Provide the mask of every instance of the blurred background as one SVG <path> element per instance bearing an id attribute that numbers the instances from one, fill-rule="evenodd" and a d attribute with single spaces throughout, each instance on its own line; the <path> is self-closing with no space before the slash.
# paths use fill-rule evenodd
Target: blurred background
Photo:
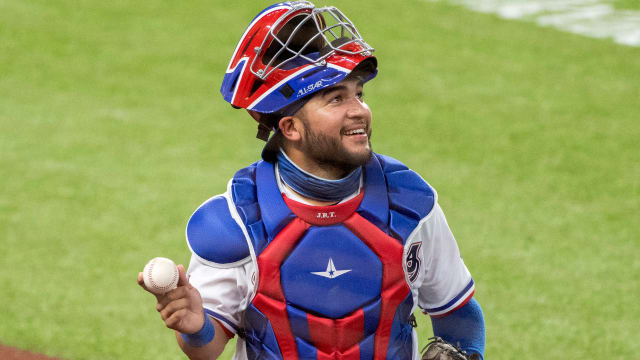
<path id="1" fill-rule="evenodd" d="M 379 59 L 379 76 L 365 87 L 365 98 L 373 112 L 373 150 L 400 159 L 433 185 L 476 284 L 476 296 L 483 308 L 487 329 L 486 359 L 630 359 L 640 354 L 640 343 L 632 339 L 640 328 L 640 259 L 640 121 L 640 47 L 618 45 L 612 35 L 593 38 L 539 25 L 531 16 L 515 22 L 494 11 L 474 12 L 465 1 L 406 0 L 399 2 L 342 0 L 338 2 L 318 1 L 316 5 L 336 5 L 354 22 Z M 150 258 L 163 255 L 185 265 L 191 256 L 184 239 L 185 222 L 197 206 L 210 197 L 223 191 L 236 170 L 257 160 L 263 143 L 255 138 L 256 124 L 244 111 L 232 109 L 218 93 L 223 74 L 235 45 L 252 17 L 272 2 L 174 1 L 0 0 L 0 266 L 0 343 L 68 359 L 185 359 L 155 310 L 155 299 L 137 286 L 136 275 Z M 625 13 L 640 11 L 640 3 L 629 1 L 600 1 Z M 428 317 L 418 314 L 422 346 L 432 334 Z M 234 347 L 229 345 L 223 359 L 230 359 Z"/>

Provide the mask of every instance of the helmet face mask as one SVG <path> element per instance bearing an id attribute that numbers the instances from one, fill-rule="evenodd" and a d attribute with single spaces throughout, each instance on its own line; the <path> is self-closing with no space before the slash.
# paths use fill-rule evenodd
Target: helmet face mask
<path id="1" fill-rule="evenodd" d="M 270 29 L 261 46 L 253 51 L 265 54 L 261 57 L 254 57 L 250 69 L 253 74 L 262 80 L 266 79 L 273 71 L 295 60 L 309 64 L 324 65 L 323 61 L 337 51 L 346 54 L 370 54 L 374 51 L 363 39 L 351 21 L 338 9 L 334 7 L 313 8 L 312 4 L 310 8 L 306 7 L 293 8 L 279 19 Z M 352 42 L 357 46 L 349 46 Z M 308 8 L 312 12 L 306 12 Z M 289 13 L 295 15 L 289 17 Z M 262 60 L 260 64 L 258 59 Z"/>
<path id="2" fill-rule="evenodd" d="M 270 6 L 255 17 L 240 40 L 228 66 L 221 89 L 224 99 L 236 107 L 263 113 L 274 113 L 299 100 L 321 89 L 335 84 L 343 79 L 359 64 L 366 60 L 373 63 L 370 76 L 365 81 L 376 76 L 376 60 L 372 55 L 373 49 L 364 41 L 351 21 L 335 7 L 314 8 L 314 4 L 304 1 L 280 3 Z"/>

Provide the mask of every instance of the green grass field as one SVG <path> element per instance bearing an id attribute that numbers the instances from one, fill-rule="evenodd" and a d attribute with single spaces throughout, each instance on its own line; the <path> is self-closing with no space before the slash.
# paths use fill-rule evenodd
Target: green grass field
<path id="1" fill-rule="evenodd" d="M 615 0 L 613 1 L 614 7 L 621 9 L 640 10 L 640 1 L 636 0 Z"/>
<path id="2" fill-rule="evenodd" d="M 149 258 L 163 255 L 185 264 L 190 255 L 184 240 L 184 227 L 191 212 L 204 200 L 223 191 L 233 172 L 257 159 L 261 146 L 252 120 L 223 101 L 218 91 L 227 61 L 246 24 L 267 2 L 178 1 L 0 0 L 0 235 L 1 293 L 0 342 L 69 359 L 179 359 L 184 358 L 154 309 L 154 299 L 136 286 L 135 278 Z M 400 2 L 350 0 L 339 4 L 376 51 L 380 64 L 380 75 L 367 86 L 365 96 L 374 113 L 374 150 L 403 160 L 434 186 L 477 285 L 477 296 L 486 317 L 488 359 L 630 359 L 640 353 L 640 343 L 633 339 L 640 326 L 640 259 L 640 155 L 640 49 L 476 13 L 443 3 L 412 0 Z M 431 333 L 428 319 L 419 316 L 423 342 Z M 222 358 L 229 359 L 233 349 L 229 347 Z"/>

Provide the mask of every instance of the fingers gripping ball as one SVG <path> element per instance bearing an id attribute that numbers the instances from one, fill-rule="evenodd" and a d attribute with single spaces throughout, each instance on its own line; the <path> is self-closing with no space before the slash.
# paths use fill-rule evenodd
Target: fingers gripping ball
<path id="1" fill-rule="evenodd" d="M 147 289 L 155 294 L 161 295 L 177 287 L 179 276 L 177 265 L 171 259 L 160 257 L 156 257 L 149 261 L 145 266 L 143 272 L 143 277 L 144 283 Z"/>

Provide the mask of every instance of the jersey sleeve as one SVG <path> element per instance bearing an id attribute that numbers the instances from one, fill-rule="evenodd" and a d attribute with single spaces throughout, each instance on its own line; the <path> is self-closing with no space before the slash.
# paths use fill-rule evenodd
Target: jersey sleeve
<path id="1" fill-rule="evenodd" d="M 432 212 L 420 225 L 412 235 L 410 243 L 417 247 L 422 265 L 418 282 L 418 306 L 426 313 L 433 317 L 443 316 L 459 308 L 468 302 L 473 295 L 475 289 L 473 280 L 461 256 L 455 239 L 448 225 L 444 214 L 437 202 Z"/>
<path id="2" fill-rule="evenodd" d="M 205 263 L 197 255 L 192 255 L 187 273 L 190 283 L 199 291 L 203 301 L 205 312 L 218 320 L 231 333 L 236 334 L 240 326 L 242 312 L 246 309 L 253 287 L 250 280 L 254 270 L 253 262 L 247 262 L 239 266 L 225 268 L 215 267 Z"/>

